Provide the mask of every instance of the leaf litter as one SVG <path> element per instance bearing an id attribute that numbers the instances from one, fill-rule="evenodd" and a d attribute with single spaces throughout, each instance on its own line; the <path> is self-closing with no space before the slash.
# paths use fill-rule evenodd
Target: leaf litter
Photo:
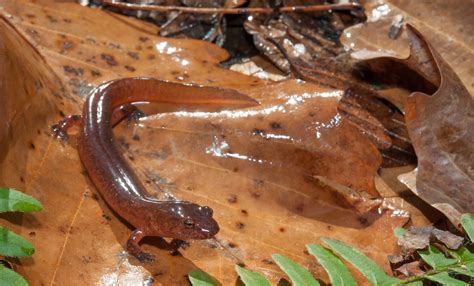
<path id="1" fill-rule="evenodd" d="M 143 277 L 164 283 L 183 284 L 183 275 L 198 266 L 225 283 L 235 282 L 235 276 L 230 275 L 234 263 L 244 261 L 248 266 L 262 270 L 274 282 L 282 273 L 267 261 L 272 253 L 280 252 L 307 266 L 318 276 L 322 273 L 303 252 L 305 243 L 318 240 L 322 236 L 334 237 L 363 250 L 378 263 L 387 268 L 384 253 L 394 253 L 393 237 L 384 235 L 405 223 L 406 217 L 375 207 L 354 209 L 353 196 L 359 202 L 378 196 L 372 179 L 382 159 L 375 146 L 349 124 L 338 112 L 337 107 L 342 91 L 294 81 L 270 84 L 218 68 L 215 63 L 225 57 L 221 51 L 206 45 L 196 46 L 196 42 L 163 40 L 118 23 L 117 19 L 95 10 L 86 24 L 79 16 L 83 8 L 72 6 L 67 14 L 60 14 L 56 6 L 29 4 L 28 16 L 13 2 L 3 8 L 10 17 L 2 22 L 16 26 L 18 30 L 9 30 L 11 42 L 7 42 L 6 49 L 11 54 L 13 43 L 21 42 L 16 32 L 44 48 L 40 51 L 52 69 L 30 75 L 25 84 L 34 88 L 36 76 L 51 92 L 43 93 L 45 102 L 36 102 L 41 120 L 29 123 L 7 156 L 4 167 L 7 171 L 2 180 L 7 185 L 20 187 L 44 202 L 45 211 L 34 218 L 46 223 L 39 224 L 28 217 L 22 222 L 24 231 L 36 234 L 30 239 L 38 249 L 35 259 L 45 261 L 58 261 L 54 269 L 41 264 L 20 269 L 25 276 L 48 283 L 79 279 L 86 282 L 116 282 L 137 271 L 145 273 Z M 214 241 L 193 243 L 178 256 L 170 256 L 164 242 L 152 239 L 145 247 L 163 258 L 153 265 L 131 266 L 121 250 L 130 230 L 106 206 L 97 196 L 86 176 L 80 174 L 82 169 L 73 145 L 62 146 L 47 136 L 46 122 L 53 123 L 60 113 L 78 112 L 80 106 L 77 96 L 83 96 L 87 92 L 73 87 L 95 84 L 107 79 L 137 74 L 235 88 L 262 101 L 261 109 L 236 111 L 233 118 L 230 113 L 166 113 L 142 121 L 137 125 L 122 125 L 114 132 L 132 164 L 156 196 L 167 194 L 178 199 L 187 199 L 213 206 L 223 229 Z M 33 139 L 38 150 L 30 152 L 31 162 L 27 167 L 12 162 L 14 150 L 22 150 L 20 142 L 26 145 L 38 127 L 41 134 Z M 43 65 L 36 52 L 27 46 L 21 46 L 27 60 L 17 57 L 17 63 Z M 51 30 L 51 11 L 69 19 L 60 31 Z M 103 20 L 117 24 L 106 32 L 96 25 Z M 26 168 L 26 186 L 14 171 Z M 136 57 L 147 58 L 155 65 L 133 62 Z M 83 72 L 71 73 L 64 65 L 83 68 Z M 207 51 L 199 60 L 192 54 L 206 47 Z M 145 38 L 150 43 L 134 46 L 138 37 Z M 77 44 L 81 49 L 69 49 L 64 41 Z M 59 89 L 66 97 L 60 100 L 53 96 Z M 56 205 L 70 205 L 76 207 L 57 210 Z M 53 196 L 45 197 L 49 190 L 61 190 Z M 33 95 L 27 88 L 23 94 L 27 99 Z M 147 179 L 146 170 L 152 173 L 155 181 Z M 120 42 L 120 49 L 110 45 L 113 41 Z M 62 174 L 52 179 L 44 174 Z M 54 44 L 55 39 L 62 39 L 63 45 Z M 154 184 L 157 181 L 166 181 L 168 185 Z M 119 39 L 111 41 L 110 35 L 117 35 Z M 311 136 L 305 136 L 305 128 L 311 131 Z M 131 60 L 135 70 L 127 69 Z M 323 162 L 341 162 L 334 166 Z M 143 30 L 154 30 L 143 24 Z M 145 51 L 149 46 L 158 48 Z"/>

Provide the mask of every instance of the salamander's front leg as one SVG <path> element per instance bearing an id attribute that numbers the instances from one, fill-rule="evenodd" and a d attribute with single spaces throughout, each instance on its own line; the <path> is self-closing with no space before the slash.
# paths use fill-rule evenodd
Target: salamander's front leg
<path id="1" fill-rule="evenodd" d="M 56 124 L 51 126 L 51 129 L 54 137 L 66 141 L 68 140 L 68 135 L 67 133 L 69 129 L 75 126 L 80 126 L 82 122 L 82 116 L 80 115 L 71 115 L 61 120 Z"/>
<path id="2" fill-rule="evenodd" d="M 153 254 L 142 251 L 139 245 L 139 242 L 147 235 L 140 229 L 136 229 L 136 230 L 132 232 L 127 242 L 127 251 L 134 256 L 141 262 L 151 262 L 155 260 L 155 256 Z"/>

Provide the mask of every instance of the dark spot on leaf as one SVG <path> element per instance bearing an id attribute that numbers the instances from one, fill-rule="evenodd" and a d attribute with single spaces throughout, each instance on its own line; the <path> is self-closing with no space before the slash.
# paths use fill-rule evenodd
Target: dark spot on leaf
<path id="1" fill-rule="evenodd" d="M 297 204 L 295 208 L 297 210 L 295 211 L 302 212 L 303 212 L 304 208 L 304 204 L 302 203 L 298 203 L 300 204 Z"/>
<path id="2" fill-rule="evenodd" d="M 63 68 L 65 73 L 70 74 L 76 76 L 82 76 L 84 74 L 84 70 L 81 68 L 75 68 L 71 66 L 67 65 L 66 64 Z"/>
<path id="3" fill-rule="evenodd" d="M 131 52 L 131 51 L 126 54 L 132 58 L 132 59 L 139 60 L 139 54 L 136 52 Z"/>
<path id="4" fill-rule="evenodd" d="M 230 195 L 227 200 L 229 203 L 236 203 L 237 201 L 237 196 L 235 195 Z"/>
<path id="5" fill-rule="evenodd" d="M 252 197 L 256 199 L 257 199 L 261 197 L 261 192 L 257 191 L 252 191 L 251 194 Z"/>
<path id="6" fill-rule="evenodd" d="M 94 199 L 96 201 L 100 200 L 99 199 L 98 195 L 95 193 L 92 194 L 92 199 Z"/>
<path id="7" fill-rule="evenodd" d="M 58 20 L 52 16 L 50 15 L 46 15 L 47 19 L 52 23 L 54 23 L 58 22 Z"/>
<path id="8" fill-rule="evenodd" d="M 90 71 L 91 75 L 95 77 L 97 77 L 101 76 L 101 72 L 97 70 L 94 69 Z"/>
<path id="9" fill-rule="evenodd" d="M 165 272 L 163 271 L 159 271 L 155 272 L 155 274 L 153 274 L 154 277 L 163 275 Z"/>
<path id="10" fill-rule="evenodd" d="M 119 65 L 118 64 L 118 63 L 113 56 L 108 54 L 102 53 L 101 55 L 101 59 L 105 61 L 108 65 L 113 66 Z"/>
<path id="11" fill-rule="evenodd" d="M 133 66 L 126 65 L 124 66 L 125 68 L 126 69 L 131 72 L 137 71 L 136 70 Z"/>
<path id="12" fill-rule="evenodd" d="M 236 228 L 241 229 L 243 229 L 245 226 L 245 224 L 241 222 L 236 222 L 235 224 Z"/>
<path id="13" fill-rule="evenodd" d="M 367 218 L 363 217 L 359 217 L 358 220 L 361 225 L 367 225 L 368 223 L 368 222 Z"/>

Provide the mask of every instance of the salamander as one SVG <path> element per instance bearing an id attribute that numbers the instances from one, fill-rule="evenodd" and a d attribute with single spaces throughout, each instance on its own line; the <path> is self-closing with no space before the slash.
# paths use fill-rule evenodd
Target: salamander
<path id="1" fill-rule="evenodd" d="M 74 126 L 79 126 L 77 149 L 81 160 L 94 185 L 108 205 L 112 209 L 135 228 L 128 239 L 126 247 L 128 252 L 136 257 L 141 261 L 154 261 L 154 256 L 141 250 L 139 243 L 145 236 L 155 236 L 179 239 L 207 239 L 213 237 L 219 230 L 218 222 L 214 221 L 212 208 L 185 201 L 161 201 L 151 196 L 140 181 L 135 173 L 122 156 L 113 139 L 112 128 L 133 110 L 131 103 L 138 102 L 149 102 L 171 104 L 184 109 L 214 106 L 218 108 L 241 108 L 253 106 L 258 104 L 255 100 L 234 90 L 174 83 L 151 78 L 125 78 L 104 83 L 92 90 L 85 101 L 83 107 L 82 116 L 73 115 L 63 119 L 57 124 L 52 126 L 53 134 L 58 137 L 66 139 L 68 129 Z"/>

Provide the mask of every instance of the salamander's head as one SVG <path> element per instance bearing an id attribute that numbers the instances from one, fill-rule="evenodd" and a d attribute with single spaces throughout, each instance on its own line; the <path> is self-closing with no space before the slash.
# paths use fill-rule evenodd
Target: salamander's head
<path id="1" fill-rule="evenodd" d="M 213 212 L 212 209 L 206 206 L 200 206 L 196 204 L 187 202 L 176 202 L 168 209 L 172 218 L 168 224 L 164 223 L 168 229 L 164 230 L 166 233 L 165 237 L 170 237 L 180 239 L 207 239 L 213 237 L 219 230 L 219 226 L 212 216 Z"/>

